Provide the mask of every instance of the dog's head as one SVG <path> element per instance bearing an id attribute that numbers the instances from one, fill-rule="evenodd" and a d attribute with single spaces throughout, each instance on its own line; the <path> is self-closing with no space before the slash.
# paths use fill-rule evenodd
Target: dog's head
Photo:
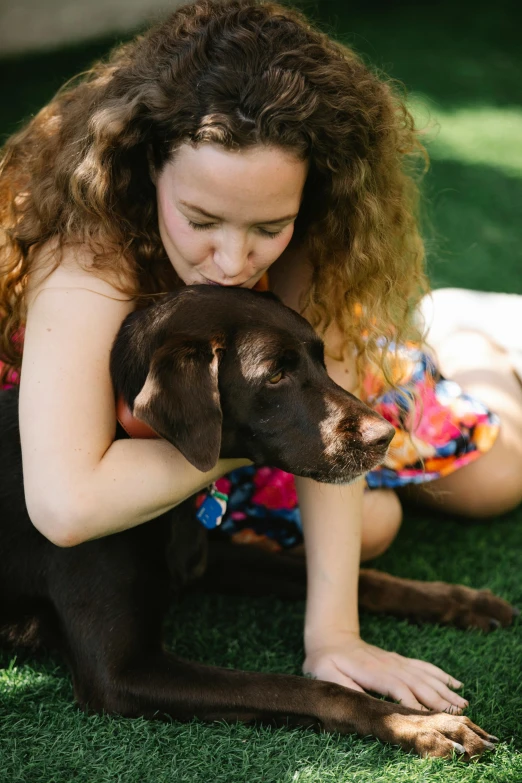
<path id="1" fill-rule="evenodd" d="M 389 423 L 330 379 L 324 365 L 323 344 L 305 319 L 280 303 L 275 296 L 242 289 L 189 285 L 147 309 L 130 314 L 124 322 L 115 341 L 111 356 L 111 371 L 116 394 L 121 395 L 135 417 L 173 444 L 199 470 L 210 470 L 220 457 L 245 457 L 257 464 L 265 464 L 329 483 L 347 483 L 382 462 L 394 431 Z"/>

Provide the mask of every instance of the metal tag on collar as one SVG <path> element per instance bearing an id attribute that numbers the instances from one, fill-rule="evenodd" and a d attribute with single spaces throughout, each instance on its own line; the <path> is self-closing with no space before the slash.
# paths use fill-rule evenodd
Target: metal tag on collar
<path id="1" fill-rule="evenodd" d="M 227 508 L 228 495 L 218 491 L 215 485 L 213 485 L 197 511 L 196 514 L 197 519 L 208 529 L 214 529 L 220 525 Z"/>

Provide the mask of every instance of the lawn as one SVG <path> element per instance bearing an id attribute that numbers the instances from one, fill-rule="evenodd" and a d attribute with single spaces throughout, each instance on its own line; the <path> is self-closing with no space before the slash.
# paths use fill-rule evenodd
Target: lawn
<path id="1" fill-rule="evenodd" d="M 0 779 L 6 783 L 175 783 L 212 781 L 216 783 L 405 782 L 522 781 L 521 679 L 522 624 L 487 635 L 429 626 L 418 627 L 393 619 L 362 614 L 362 633 L 365 640 L 400 653 L 430 660 L 464 682 L 463 695 L 470 700 L 469 717 L 502 739 L 498 752 L 470 765 L 455 761 L 423 760 L 370 739 L 315 734 L 307 731 L 260 727 L 166 723 L 86 716 L 73 707 L 71 685 L 64 667 L 55 657 L 25 658 L 6 652 L 0 654 Z M 425 130 L 433 163 L 424 185 L 431 227 L 428 233 L 429 269 L 434 286 L 454 285 L 522 293 L 522 161 L 521 52 L 515 3 L 443 3 L 425 7 L 413 2 L 391 3 L 326 2 L 305 4 L 321 25 L 408 86 L 412 108 Z M 168 623 L 168 643 L 181 654 L 219 665 L 278 672 L 300 673 L 303 604 L 287 604 L 271 598 L 249 599 L 194 594 L 180 599 Z M 514 603 L 522 606 L 522 514 L 521 510 L 487 524 L 471 525 L 425 513 L 408 513 L 397 543 L 375 565 L 394 574 L 422 579 L 440 579 L 493 590 Z M 61 83 L 107 51 L 113 39 L 74 48 L 0 62 L 3 87 L 0 132 L 6 135 L 47 100 Z"/>

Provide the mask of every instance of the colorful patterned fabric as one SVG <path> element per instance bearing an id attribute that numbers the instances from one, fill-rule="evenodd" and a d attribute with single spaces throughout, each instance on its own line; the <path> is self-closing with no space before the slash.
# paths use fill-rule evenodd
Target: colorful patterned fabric
<path id="1" fill-rule="evenodd" d="M 19 373 L 12 369 L 8 371 L 5 383 L 1 387 L 0 385 L 0 390 L 10 389 L 19 384 Z M 0 362 L 0 370 L 2 367 L 4 363 Z"/>
<path id="2" fill-rule="evenodd" d="M 367 372 L 364 387 L 366 401 L 397 429 L 384 464 L 366 475 L 368 486 L 372 489 L 383 487 L 396 488 L 407 484 L 427 482 L 447 475 L 476 459 L 491 448 L 499 432 L 500 422 L 498 417 L 476 398 L 464 392 L 458 384 L 442 377 L 428 354 L 413 346 L 403 345 L 397 351 L 397 362 L 403 379 L 396 390 L 385 392 L 383 379 L 378 372 Z"/>

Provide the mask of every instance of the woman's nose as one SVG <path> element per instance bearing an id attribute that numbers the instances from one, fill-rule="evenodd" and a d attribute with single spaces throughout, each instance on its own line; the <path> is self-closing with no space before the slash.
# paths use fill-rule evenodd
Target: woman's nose
<path id="1" fill-rule="evenodd" d="M 214 262 L 221 270 L 226 278 L 232 279 L 238 277 L 248 264 L 249 258 L 251 251 L 247 237 L 236 237 L 226 238 L 214 251 Z"/>

